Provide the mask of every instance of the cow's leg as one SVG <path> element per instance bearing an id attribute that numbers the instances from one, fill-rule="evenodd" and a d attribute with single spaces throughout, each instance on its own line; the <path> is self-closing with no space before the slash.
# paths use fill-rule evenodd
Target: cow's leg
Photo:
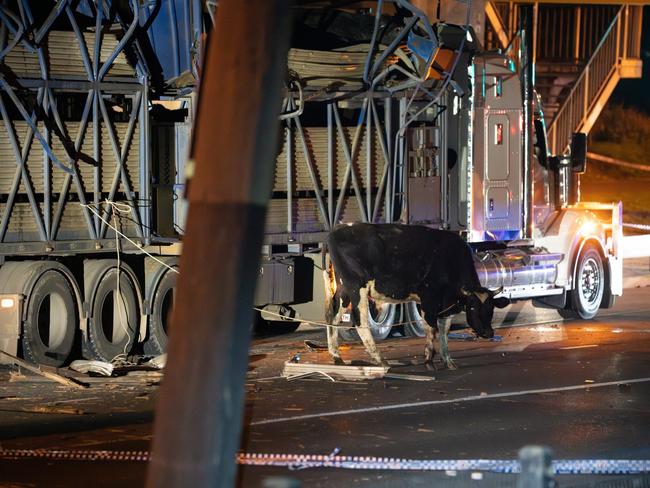
<path id="1" fill-rule="evenodd" d="M 429 364 L 433 365 L 433 361 L 435 356 L 434 339 L 434 329 L 427 325 L 425 328 L 425 335 L 426 333 L 425 340 L 426 340 L 424 353 L 425 359 L 425 364 Z"/>
<path id="2" fill-rule="evenodd" d="M 341 291 L 336 284 L 331 261 L 329 267 L 323 270 L 323 275 L 325 294 L 325 318 L 328 324 L 332 324 L 336 314 L 340 309 L 341 305 L 340 294 L 341 296 Z"/>
<path id="3" fill-rule="evenodd" d="M 340 355 L 338 339 L 339 338 L 338 327 L 341 321 L 341 317 L 344 309 L 341 305 L 339 297 L 337 293 L 333 299 L 337 300 L 338 309 L 332 321 L 327 322 L 334 327 L 327 327 L 327 332 L 328 350 L 330 355 L 333 359 L 335 364 L 341 365 L 345 364 Z"/>
<path id="4" fill-rule="evenodd" d="M 336 365 L 341 365 L 345 364 L 340 355 L 338 339 L 338 329 L 335 325 L 334 327 L 328 327 L 327 329 L 328 349 L 329 353 L 333 360 Z"/>
<path id="5" fill-rule="evenodd" d="M 431 317 L 436 317 L 436 311 L 428 305 L 422 305 L 422 312 L 425 323 L 425 349 L 424 353 L 425 359 L 425 366 L 429 369 L 434 369 L 434 360 L 436 353 L 440 354 L 437 345 L 437 340 L 438 330 L 436 326 L 431 326 L 432 322 Z"/>
<path id="6" fill-rule="evenodd" d="M 439 335 L 437 327 L 432 327 L 427 324 L 425 331 L 426 336 L 425 337 L 426 342 L 425 345 L 425 360 L 424 362 L 427 369 L 436 369 L 434 365 L 434 360 L 436 355 L 440 356 L 440 350 L 438 342 L 438 335 Z"/>
<path id="7" fill-rule="evenodd" d="M 451 317 L 447 317 L 442 319 L 438 319 L 438 327 L 440 348 L 440 352 L 442 359 L 444 363 L 448 369 L 453 370 L 458 369 L 454 362 L 451 358 L 449 354 L 448 347 L 448 335 L 451 325 Z"/>
<path id="8" fill-rule="evenodd" d="M 368 287 L 364 287 L 360 289 L 359 296 L 359 304 L 358 308 L 360 321 L 360 325 L 357 329 L 358 334 L 362 341 L 368 353 L 374 362 L 379 365 L 385 365 L 378 350 L 370 329 L 368 321 L 369 306 L 368 297 Z"/>

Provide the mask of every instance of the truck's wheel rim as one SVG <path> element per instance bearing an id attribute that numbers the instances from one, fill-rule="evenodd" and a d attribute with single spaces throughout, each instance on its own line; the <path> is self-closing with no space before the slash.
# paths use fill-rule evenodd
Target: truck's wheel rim
<path id="1" fill-rule="evenodd" d="M 581 270 L 579 292 L 581 300 L 585 308 L 590 311 L 597 307 L 598 307 L 602 293 L 602 269 L 599 262 L 593 257 L 589 257 L 584 262 Z"/>
<path id="2" fill-rule="evenodd" d="M 379 307 L 369 307 L 368 320 L 368 325 L 376 335 L 384 336 L 388 335 L 393 325 L 395 312 L 396 309 L 394 304 L 384 304 Z M 372 310 L 376 310 L 375 314 Z"/>
<path id="3" fill-rule="evenodd" d="M 424 337 L 426 334 L 426 327 L 428 327 L 423 317 L 420 309 L 418 303 L 414 302 L 408 302 L 406 305 L 407 313 L 406 315 L 409 322 L 410 334 L 419 337 Z"/>

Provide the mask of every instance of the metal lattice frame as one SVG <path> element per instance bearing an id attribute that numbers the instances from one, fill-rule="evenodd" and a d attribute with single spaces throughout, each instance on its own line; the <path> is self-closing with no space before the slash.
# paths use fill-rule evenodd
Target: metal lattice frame
<path id="1" fill-rule="evenodd" d="M 28 0 L 17 0 L 18 13 L 0 4 L 0 63 L 5 64 L 5 71 L 11 71 L 5 59 L 20 46 L 28 53 L 37 55 L 40 77 L 26 76 L 0 76 L 0 111 L 16 161 L 0 161 L 0 165 L 15 164 L 16 169 L 0 225 L 0 241 L 5 242 L 14 206 L 22 184 L 38 229 L 39 239 L 55 247 L 66 205 L 81 205 L 88 234 L 78 237 L 95 241 L 107 239 L 108 226 L 86 206 L 89 202 L 99 209 L 103 200 L 115 201 L 121 184 L 120 200 L 129 205 L 136 237 L 146 242 L 150 236 L 150 205 L 140 203 L 149 201 L 148 96 L 148 69 L 134 34 L 138 24 L 139 8 L 137 0 L 130 0 L 130 19 L 121 18 L 101 0 L 88 1 L 84 4 L 94 13 L 95 41 L 89 46 L 79 23 L 71 0 L 59 0 L 41 25 L 37 26 Z M 47 42 L 55 23 L 61 24 L 64 12 L 77 44 L 70 47 L 80 53 L 85 76 L 53 75 L 48 63 Z M 87 93 L 77 133 L 71 134 L 57 106 L 56 93 Z M 111 95 L 120 95 L 132 101 L 126 133 L 121 142 L 110 118 L 105 98 Z M 101 126 L 107 133 L 113 155 L 117 163 L 108 194 L 102 193 L 101 180 L 102 175 Z M 39 199 L 35 193 L 33 179 L 27 168 L 28 157 L 33 172 L 35 151 L 32 147 L 36 139 L 43 152 L 43 196 Z M 87 138 L 92 138 L 93 181 L 83 181 L 80 172 L 80 151 Z M 125 166 L 131 144 L 139 144 L 140 160 L 138 164 L 140 191 L 133 188 Z M 122 25 L 124 33 L 105 60 L 101 63 L 102 49 L 108 26 L 117 22 Z M 135 76 L 111 76 L 110 69 L 127 48 L 133 62 Z M 5 103 L 11 103 L 28 127 L 26 137 L 21 141 Z M 52 169 L 66 173 L 57 198 L 54 202 Z M 52 135 L 59 137 L 65 150 L 65 161 L 60 161 L 52 149 Z M 24 93 L 36 95 L 36 106 L 30 115 L 23 102 Z M 101 210 L 104 220 L 111 219 L 111 207 Z M 134 141 L 135 125 L 139 125 L 140 141 Z M 39 122 L 43 123 L 44 129 L 39 130 Z M 87 131 L 92 122 L 92 131 Z"/>
<path id="2" fill-rule="evenodd" d="M 293 155 L 293 135 L 297 136 L 298 149 L 305 160 L 323 231 L 329 231 L 343 219 L 343 208 L 350 189 L 362 222 L 379 222 L 383 204 L 383 219 L 389 221 L 393 205 L 393 175 L 394 169 L 393 158 L 391 154 L 388 128 L 380 121 L 376 100 L 370 95 L 362 98 L 360 111 L 351 141 L 342 122 L 336 102 L 327 103 L 327 155 L 326 174 L 319 176 L 316 161 L 317 156 L 312 152 L 299 115 L 288 117 L 285 121 L 285 134 L 286 166 L 287 206 L 286 234 L 290 237 L 296 234 L 293 219 L 293 208 L 295 204 L 293 186 L 294 171 L 297 163 Z M 372 147 L 374 141 L 378 141 L 378 156 L 382 161 L 378 186 L 369 183 L 364 187 L 359 180 L 359 175 L 365 170 L 366 182 L 371 182 L 374 163 Z M 344 157 L 344 165 L 337 167 L 334 152 L 334 146 L 339 143 Z M 365 130 L 366 161 L 360 160 L 361 139 Z M 285 103 L 285 110 L 290 111 L 295 110 L 296 101 L 290 96 Z M 385 120 L 391 120 L 391 104 L 389 98 L 385 105 Z M 338 187 L 335 175 L 337 170 L 343 170 L 343 183 Z"/>
<path id="3" fill-rule="evenodd" d="M 384 61 L 394 54 L 409 32 L 417 28 L 428 38 L 434 40 L 435 35 L 428 19 L 422 12 L 404 0 L 396 0 L 400 5 L 411 13 L 411 17 L 387 48 L 380 49 L 376 41 L 376 32 L 383 3 L 379 0 L 376 12 L 375 33 L 363 69 L 364 92 L 330 93 L 330 100 L 320 98 L 321 92 L 311 96 L 327 103 L 327 154 L 311 154 L 308 137 L 300 119 L 303 107 L 303 94 L 299 87 L 299 97 L 289 95 L 284 105 L 282 118 L 285 122 L 286 173 L 282 176 L 286 177 L 286 219 L 282 221 L 283 232 L 278 231 L 277 213 L 273 213 L 272 231 L 267 233 L 267 242 L 274 243 L 315 240 L 349 217 L 343 214 L 356 202 L 354 219 L 366 222 L 392 221 L 404 203 L 404 134 L 409 125 L 429 107 L 438 103 L 449 87 L 457 88 L 451 80 L 465 45 L 465 35 L 456 51 L 456 57 L 450 70 L 444 73 L 440 82 L 434 84 L 427 79 L 427 68 L 432 61 L 433 53 L 418 73 L 413 64 L 407 69 L 393 63 L 384 66 Z M 300 150 L 309 176 L 310 190 L 309 204 L 316 208 L 318 223 L 310 222 L 310 231 L 302 233 L 292 216 L 302 202 L 294 197 L 293 183 L 298 166 L 293 154 Z M 350 137 L 347 132 L 349 127 L 343 127 L 336 100 L 337 95 L 360 107 L 357 123 Z M 409 104 L 400 104 L 399 126 L 395 132 L 392 126 L 392 100 L 404 99 L 410 91 L 412 99 L 425 100 L 413 114 Z M 334 146 L 339 147 L 344 159 L 342 167 L 335 161 Z M 376 100 L 385 98 L 383 122 L 379 116 Z M 361 141 L 365 132 L 366 162 L 359 158 Z M 394 74 L 404 79 L 398 84 L 385 82 Z M 343 183 L 338 185 L 334 172 L 343 170 Z M 327 80 L 331 73 L 325 66 L 319 74 Z M 373 169 L 381 175 L 378 182 L 372 182 Z M 374 139 L 377 146 L 375 155 L 371 149 Z M 360 181 L 364 174 L 366 183 L 364 188 Z M 467 5 L 467 25 L 471 5 Z M 326 172 L 322 163 L 327 157 Z M 379 55 L 373 61 L 374 51 Z"/>

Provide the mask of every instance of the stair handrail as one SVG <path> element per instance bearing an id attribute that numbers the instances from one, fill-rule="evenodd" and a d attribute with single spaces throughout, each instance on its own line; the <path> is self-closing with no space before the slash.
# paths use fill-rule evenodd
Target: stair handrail
<path id="1" fill-rule="evenodd" d="M 602 48 L 609 39 L 613 32 L 619 37 L 619 30 L 614 29 L 621 21 L 622 16 L 627 6 L 622 5 L 613 20 L 605 32 L 593 53 L 585 65 L 573 86 L 569 94 L 549 125 L 548 132 L 554 148 L 557 146 L 557 128 L 559 124 L 560 117 L 564 114 L 566 108 L 569 106 L 572 99 L 590 71 L 590 67 L 594 64 L 597 58 L 601 53 Z M 613 67 L 615 67 L 620 57 L 621 48 L 617 43 Z M 583 114 L 591 105 L 597 92 L 591 96 L 583 109 Z M 567 143 L 566 148 L 571 134 L 567 134 Z M 585 115 L 582 116 L 581 122 L 585 120 Z M 574 126 L 571 131 L 576 130 Z"/>

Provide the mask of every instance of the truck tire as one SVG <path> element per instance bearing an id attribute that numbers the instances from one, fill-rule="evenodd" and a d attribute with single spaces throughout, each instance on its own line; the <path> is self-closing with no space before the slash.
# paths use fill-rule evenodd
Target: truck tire
<path id="1" fill-rule="evenodd" d="M 569 292 L 567 299 L 567 308 L 560 311 L 560 315 L 565 318 L 569 318 L 590 319 L 596 316 L 601 305 L 603 299 L 606 282 L 606 275 L 603 258 L 600 251 L 597 246 L 592 243 L 587 243 L 581 251 L 576 262 L 576 273 L 574 279 L 574 289 Z"/>
<path id="2" fill-rule="evenodd" d="M 34 363 L 57 367 L 63 365 L 68 359 L 72 351 L 77 327 L 77 309 L 75 296 L 72 288 L 66 277 L 60 272 L 51 269 L 46 271 L 39 277 L 30 293 L 21 339 L 22 351 L 24 359 Z"/>
<path id="3" fill-rule="evenodd" d="M 605 262 L 605 283 L 604 287 L 603 296 L 600 306 L 601 309 L 608 309 L 612 308 L 615 304 L 616 300 L 616 296 L 612 294 L 611 289 L 611 269 L 609 263 Z"/>
<path id="4" fill-rule="evenodd" d="M 407 337 L 425 337 L 427 324 L 421 314 L 420 306 L 415 302 L 409 302 L 404 305 L 405 312 L 404 335 Z"/>
<path id="5" fill-rule="evenodd" d="M 139 311 L 138 297 L 134 283 L 128 274 L 123 271 L 119 272 L 121 301 L 117 299 L 117 289 L 118 269 L 114 267 L 109 269 L 99 281 L 92 301 L 91 316 L 88 321 L 87 334 L 83 341 L 83 354 L 86 359 L 95 359 L 110 362 L 118 356 L 130 353 L 138 333 Z"/>
<path id="6" fill-rule="evenodd" d="M 390 334 L 397 315 L 397 306 L 394 304 L 384 304 L 380 309 L 373 306 L 369 306 L 369 311 L 368 324 L 371 330 L 373 338 L 377 341 L 385 340 Z M 345 342 L 355 342 L 360 340 L 357 331 L 353 329 L 340 328 L 339 331 L 340 338 Z M 346 325 L 342 323 L 341 325 Z"/>
<path id="7" fill-rule="evenodd" d="M 168 270 L 159 281 L 156 291 L 152 300 L 152 311 L 149 324 L 148 336 L 147 340 L 144 344 L 143 348 L 146 355 L 159 355 L 165 353 L 167 348 L 169 331 L 169 325 L 171 318 L 171 312 L 173 307 L 177 275 L 174 271 Z"/>

